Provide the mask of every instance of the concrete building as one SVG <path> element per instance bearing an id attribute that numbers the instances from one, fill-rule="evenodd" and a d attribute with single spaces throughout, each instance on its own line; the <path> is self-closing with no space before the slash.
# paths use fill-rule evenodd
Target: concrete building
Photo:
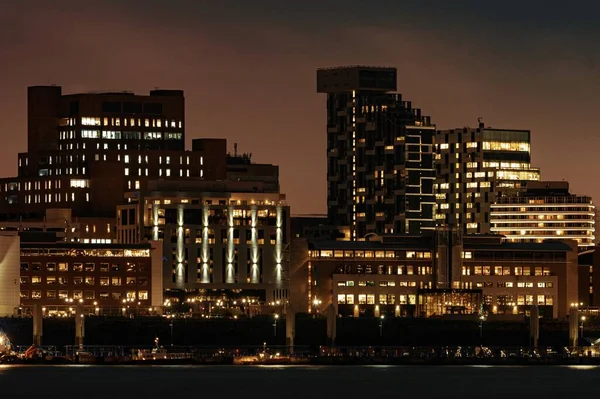
<path id="1" fill-rule="evenodd" d="M 152 185 L 153 190 L 143 193 L 128 204 L 118 207 L 117 229 L 120 242 L 140 242 L 147 239 L 161 240 L 165 256 L 163 262 L 163 282 L 165 291 L 184 290 L 195 296 L 200 292 L 210 297 L 210 292 L 220 292 L 251 297 L 261 302 L 283 301 L 288 298 L 288 270 L 286 253 L 290 235 L 289 210 L 284 195 L 270 191 L 271 185 L 262 188 L 258 182 L 239 181 L 227 182 L 199 182 L 183 181 L 179 183 L 156 182 Z"/>
<path id="2" fill-rule="evenodd" d="M 22 242 L 20 250 L 20 304 L 24 312 L 30 312 L 35 304 L 43 306 L 46 314 L 65 314 L 74 302 L 82 301 L 86 311 L 99 314 L 122 314 L 124 306 L 128 311 L 144 314 L 161 312 L 163 304 L 162 277 L 162 245 L 155 242 L 140 244 L 90 244 L 42 242 Z"/>
<path id="3" fill-rule="evenodd" d="M 2 233 L 0 236 L 0 317 L 13 316 L 19 308 L 19 302 L 20 280 L 19 271 L 19 249 L 20 241 L 19 236 L 15 233 Z"/>
<path id="4" fill-rule="evenodd" d="M 183 90 L 152 90 L 148 96 L 126 93 L 92 93 L 63 95 L 59 86 L 37 86 L 28 88 L 28 152 L 18 154 L 18 176 L 0 179 L 0 218 L 14 221 L 32 219 L 41 220 L 47 208 L 70 208 L 74 217 L 114 217 L 115 207 L 121 201 L 126 190 L 144 189 L 147 180 L 190 177 L 218 180 L 226 178 L 226 141 L 205 139 L 193 144 L 194 151 L 185 151 L 185 113 Z"/>
<path id="5" fill-rule="evenodd" d="M 577 252 L 575 242 L 514 243 L 504 242 L 500 236 L 466 236 L 449 246 L 440 234 L 427 236 L 401 237 L 386 236 L 363 242 L 352 242 L 296 239 L 292 242 L 290 270 L 291 305 L 295 312 L 321 312 L 332 304 L 338 315 L 347 316 L 425 317 L 448 314 L 528 314 L 531 305 L 538 305 L 543 316 L 549 318 L 566 318 L 571 303 L 578 300 Z"/>
<path id="6" fill-rule="evenodd" d="M 590 196 L 573 194 L 569 192 L 569 183 L 564 181 L 553 182 L 545 181 L 543 182 L 527 182 L 524 191 L 517 196 L 506 196 L 498 198 L 496 202 L 491 205 L 491 231 L 496 234 L 500 234 L 506 237 L 509 242 L 538 242 L 551 239 L 571 239 L 577 241 L 580 252 L 595 248 L 595 207 Z"/>
<path id="7" fill-rule="evenodd" d="M 486 234 L 492 232 L 490 218 L 491 206 L 497 198 L 506 195 L 514 196 L 523 191 L 527 182 L 540 180 L 540 170 L 531 166 L 530 145 L 530 132 L 526 130 L 514 130 L 486 127 L 480 122 L 479 127 L 448 130 L 436 132 L 436 153 L 435 157 L 436 173 L 435 189 L 436 201 L 436 225 L 457 229 L 463 234 Z"/>
<path id="8" fill-rule="evenodd" d="M 331 225 L 339 226 L 350 240 L 363 240 L 367 234 L 415 234 L 434 227 L 434 211 L 435 199 L 433 189 L 435 174 L 433 163 L 433 143 L 435 129 L 428 116 L 423 116 L 420 109 L 413 108 L 410 101 L 405 101 L 400 94 L 395 93 L 397 73 L 395 68 L 351 66 L 346 67 L 319 69 L 317 73 L 317 92 L 327 94 L 327 149 L 328 215 Z"/>
<path id="9" fill-rule="evenodd" d="M 30 219 L 14 221 L 0 220 L 0 232 L 35 233 L 53 233 L 56 237 L 56 241 L 60 242 L 101 243 L 111 243 L 116 242 L 115 218 L 99 218 L 77 217 L 72 217 L 72 209 L 66 209 L 46 209 L 45 216 L 41 219 L 30 218 Z"/>

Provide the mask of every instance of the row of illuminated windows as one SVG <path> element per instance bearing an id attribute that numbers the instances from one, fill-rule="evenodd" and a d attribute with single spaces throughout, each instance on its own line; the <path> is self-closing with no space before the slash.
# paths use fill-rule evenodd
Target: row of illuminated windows
<path id="1" fill-rule="evenodd" d="M 171 169 L 159 169 L 159 177 L 165 176 L 166 177 L 172 177 Z M 179 169 L 179 177 L 190 177 L 190 169 L 184 169 Z M 131 175 L 129 168 L 124 168 L 124 175 L 126 176 L 135 175 L 135 168 L 131 168 Z M 137 176 L 148 176 L 148 168 L 145 168 L 145 174 L 142 174 L 142 168 L 138 168 Z M 203 177 L 203 170 L 201 169 L 199 173 L 199 177 Z M 175 177 L 176 175 L 174 172 L 173 176 Z"/>
<path id="2" fill-rule="evenodd" d="M 430 266 L 397 265 L 379 265 L 375 267 L 371 265 L 362 265 L 344 265 L 338 266 L 335 273 L 338 274 L 364 274 L 369 275 L 373 274 L 382 275 L 432 275 L 432 267 Z"/>
<path id="3" fill-rule="evenodd" d="M 386 305 L 392 305 L 396 303 L 396 295 L 392 294 L 357 294 L 359 295 L 351 294 L 337 294 L 337 304 L 345 304 L 352 305 L 357 304 L 361 305 L 364 304 L 373 305 L 377 304 Z M 407 295 L 398 295 L 398 304 L 403 305 L 416 305 L 416 295 L 412 294 Z"/>
<path id="4" fill-rule="evenodd" d="M 245 205 L 243 206 L 252 205 L 275 205 L 282 204 L 283 201 L 279 202 L 267 200 L 253 200 L 255 199 L 247 200 L 229 200 L 219 199 L 217 203 L 211 199 L 206 199 L 202 198 L 197 200 L 199 204 L 210 205 Z M 191 201 L 187 198 L 178 198 L 176 199 L 160 199 L 150 200 L 146 199 L 145 202 L 146 204 L 151 203 L 158 205 L 162 203 L 166 205 L 181 203 L 182 204 L 187 204 Z M 214 213 L 218 210 L 223 212 L 227 212 L 227 209 L 209 209 L 210 216 L 215 216 Z M 250 212 L 250 210 L 246 210 L 246 212 Z"/>
<path id="5" fill-rule="evenodd" d="M 53 272 L 67 272 L 71 271 L 76 272 L 93 272 L 97 269 L 95 263 L 72 263 L 71 268 L 69 267 L 69 263 L 65 262 L 47 262 L 45 265 L 44 271 Z M 123 271 L 132 272 L 147 272 L 147 266 L 142 263 L 135 263 L 129 262 L 125 265 L 102 263 L 99 264 L 99 268 L 100 272 L 119 272 Z M 26 263 L 28 262 L 22 262 L 20 266 L 20 271 L 42 271 L 42 263 L 36 262 Z"/>
<path id="6" fill-rule="evenodd" d="M 65 202 L 75 202 L 77 197 L 80 197 L 75 192 L 69 193 L 64 193 L 63 197 L 62 193 L 51 193 L 28 195 L 24 195 L 24 202 L 28 204 L 41 203 L 63 202 L 63 198 Z M 90 202 L 90 195 L 87 191 L 84 196 L 86 202 Z"/>
<path id="7" fill-rule="evenodd" d="M 535 288 L 533 287 L 542 288 L 553 288 L 554 284 L 553 282 L 520 282 L 522 281 L 516 282 L 507 281 L 505 282 L 497 282 L 496 285 L 497 288 Z M 494 282 L 475 282 L 475 288 L 494 288 Z"/>
<path id="8" fill-rule="evenodd" d="M 496 295 L 496 305 L 500 306 L 504 306 L 543 305 L 552 306 L 554 303 L 554 299 L 553 295 L 547 295 L 541 294 L 535 295 L 532 294 L 528 295 Z M 493 299 L 491 295 L 485 295 L 484 298 L 484 303 L 491 305 Z"/>
<path id="9" fill-rule="evenodd" d="M 105 276 L 99 278 L 98 281 L 100 286 L 121 286 L 123 281 L 124 281 L 127 286 L 134 285 L 146 286 L 148 283 L 148 277 L 126 277 L 126 279 L 122 279 L 121 277 L 109 277 Z M 92 276 L 74 276 L 72 279 L 74 285 L 87 285 L 92 286 L 96 284 L 96 278 Z M 62 276 L 46 276 L 45 279 L 45 284 L 50 285 L 58 284 L 59 285 L 69 285 L 69 278 Z M 44 280 L 44 277 L 40 276 L 21 276 L 20 281 L 22 285 L 30 284 L 35 285 L 42 284 Z"/>
<path id="10" fill-rule="evenodd" d="M 86 126 L 114 126 L 149 127 L 182 128 L 182 121 L 162 119 L 144 118 L 111 117 L 111 118 L 106 117 L 102 118 L 98 117 L 81 117 L 81 125 Z M 63 124 L 67 126 L 74 126 L 76 121 L 72 117 L 64 122 Z"/>
<path id="11" fill-rule="evenodd" d="M 482 181 L 480 182 L 470 182 L 464 183 L 467 189 L 468 188 L 490 188 L 491 186 L 491 182 L 487 181 Z M 439 189 L 441 190 L 450 189 L 450 183 L 440 183 L 439 185 Z M 460 189 L 462 183 L 454 183 L 456 189 Z M 434 189 L 438 189 L 437 185 Z"/>
<path id="12" fill-rule="evenodd" d="M 163 134 L 162 132 L 128 132 L 100 130 L 81 130 L 81 138 L 86 138 L 95 139 L 99 138 L 106 139 L 134 139 L 138 140 L 143 138 L 145 140 L 159 140 L 163 139 L 170 140 L 181 140 L 183 137 L 183 133 L 177 132 L 167 132 Z"/>
<path id="13" fill-rule="evenodd" d="M 530 152 L 530 143 L 526 142 L 515 142 L 493 141 L 483 141 L 482 144 L 482 150 L 499 151 L 513 151 Z"/>
<path id="14" fill-rule="evenodd" d="M 97 299 L 104 300 L 117 300 L 126 299 L 143 301 L 144 300 L 148 300 L 148 291 L 127 291 L 126 293 L 119 291 L 115 291 L 111 292 L 107 291 L 99 291 L 96 297 L 97 291 L 92 291 L 72 290 L 72 299 L 77 300 L 93 300 Z M 32 290 L 31 293 L 27 290 L 20 290 L 20 299 L 54 299 L 63 300 L 70 299 L 68 290 L 44 290 Z"/>
<path id="15" fill-rule="evenodd" d="M 518 276 L 547 276 L 551 275 L 551 271 L 550 267 L 508 266 L 462 266 L 462 275 L 484 275 L 507 276 L 513 275 Z"/>
<path id="16" fill-rule="evenodd" d="M 397 285 L 400 287 L 416 287 L 416 281 L 398 281 L 400 282 L 392 281 L 379 281 L 378 283 L 374 281 L 358 281 L 356 286 L 363 287 L 374 287 L 378 285 L 380 287 L 394 287 Z M 355 287 L 355 281 L 338 281 L 337 284 L 338 287 Z"/>
<path id="17" fill-rule="evenodd" d="M 34 191 L 42 189 L 42 181 L 37 181 L 33 182 L 29 181 L 30 182 L 23 182 L 23 191 Z M 61 188 L 61 180 L 45 180 L 43 185 L 43 189 L 50 190 L 54 188 L 59 189 Z M 70 187 L 80 187 L 81 182 L 84 182 L 88 180 L 71 180 Z M 15 186 L 5 184 L 5 191 L 9 191 L 9 187 L 12 190 L 20 190 L 20 183 Z M 33 184 L 33 190 L 32 187 L 32 182 Z"/>
<path id="18" fill-rule="evenodd" d="M 419 259 L 431 259 L 431 251 L 422 252 L 424 251 L 385 251 L 381 250 L 377 251 L 347 250 L 313 250 L 308 252 L 311 257 L 321 257 L 328 258 L 326 257 L 344 258 L 342 257 L 351 258 L 396 258 Z"/>

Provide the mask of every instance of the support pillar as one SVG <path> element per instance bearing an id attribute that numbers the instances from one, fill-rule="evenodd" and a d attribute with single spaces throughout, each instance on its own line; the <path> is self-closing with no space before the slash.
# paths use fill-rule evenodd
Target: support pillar
<path id="1" fill-rule="evenodd" d="M 579 311 L 576 306 L 572 306 L 569 311 L 569 347 L 578 347 L 579 324 L 578 326 L 579 318 Z"/>
<path id="2" fill-rule="evenodd" d="M 42 345 L 43 326 L 43 314 L 41 304 L 35 304 L 33 308 L 33 345 L 38 347 Z"/>
<path id="3" fill-rule="evenodd" d="M 83 310 L 83 305 L 79 303 L 76 307 L 75 318 L 75 325 L 76 345 L 78 346 L 79 350 L 83 350 L 84 339 L 85 331 L 85 320 Z"/>
<path id="4" fill-rule="evenodd" d="M 530 309 L 530 344 L 534 349 L 538 347 L 539 341 L 539 309 L 537 305 L 533 305 Z"/>
<path id="5" fill-rule="evenodd" d="M 289 307 L 286 314 L 286 346 L 288 350 L 288 354 L 292 355 L 294 351 L 294 343 L 296 318 L 296 314 L 291 307 Z"/>
<path id="6" fill-rule="evenodd" d="M 327 308 L 326 312 L 327 320 L 327 331 L 328 343 L 331 347 L 335 346 L 335 343 L 337 331 L 337 317 L 334 304 L 330 304 Z"/>

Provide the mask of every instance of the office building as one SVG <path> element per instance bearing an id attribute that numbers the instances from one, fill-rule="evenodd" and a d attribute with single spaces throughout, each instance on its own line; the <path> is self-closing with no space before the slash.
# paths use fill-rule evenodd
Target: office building
<path id="1" fill-rule="evenodd" d="M 106 244 L 116 242 L 115 218 L 75 217 L 72 216 L 72 210 L 68 208 L 56 209 L 47 208 L 44 217 L 40 219 L 29 218 L 24 220 L 0 220 L 0 232 L 15 232 L 19 234 L 26 233 L 50 233 L 54 234 L 57 242 L 101 243 Z"/>
<path id="2" fill-rule="evenodd" d="M 564 181 L 552 182 L 528 182 L 525 187 L 525 191 L 516 196 L 504 196 L 497 199 L 495 203 L 491 205 L 491 231 L 496 234 L 500 234 L 506 237 L 509 242 L 540 242 L 551 239 L 571 239 L 577 241 L 580 252 L 595 248 L 595 207 L 590 196 L 573 194 L 569 192 L 569 183 Z"/>
<path id="3" fill-rule="evenodd" d="M 206 298 L 215 293 L 227 292 L 228 296 L 247 296 L 261 302 L 283 301 L 288 297 L 287 256 L 289 237 L 289 208 L 285 201 L 285 196 L 271 190 L 273 185 L 269 181 L 263 186 L 255 181 L 206 182 L 185 180 L 180 182 L 155 181 L 139 198 L 132 198 L 129 204 L 118 207 L 117 229 L 120 242 L 138 242 L 146 239 L 161 240 L 164 254 L 163 271 L 163 282 L 165 290 L 184 290 L 195 296 L 201 294 Z"/>
<path id="4" fill-rule="evenodd" d="M 492 232 L 490 219 L 491 205 L 500 197 L 507 195 L 514 196 L 523 191 L 527 182 L 540 180 L 540 170 L 531 166 L 530 145 L 530 132 L 526 130 L 512 130 L 487 127 L 481 121 L 478 128 L 463 128 L 436 132 L 436 153 L 435 157 L 436 175 L 435 187 L 436 203 L 436 225 L 455 229 L 463 234 L 484 234 Z"/>
<path id="5" fill-rule="evenodd" d="M 69 208 L 74 217 L 105 217 L 114 218 L 115 206 L 122 201 L 124 191 L 144 189 L 147 180 L 192 177 L 217 180 L 226 178 L 226 140 L 202 140 L 193 145 L 194 151 L 185 151 L 184 93 L 179 90 L 153 90 L 147 96 L 121 92 L 112 92 L 63 95 L 59 86 L 37 86 L 28 88 L 28 152 L 18 154 L 18 173 L 17 177 L 0 179 L 0 193 L 1 219 L 14 221 L 31 219 L 41 221 L 47 208 Z"/>
<path id="6" fill-rule="evenodd" d="M 163 304 L 162 277 L 162 246 L 156 242 L 140 244 L 94 244 L 39 242 L 21 242 L 20 253 L 20 302 L 24 312 L 29 314 L 35 303 L 43 306 L 45 313 L 58 315 L 68 313 L 68 308 L 81 301 L 88 313 L 107 314 L 121 315 L 124 309 L 146 314 L 160 312 Z"/>
<path id="7" fill-rule="evenodd" d="M 294 239 L 292 243 L 290 269 L 291 305 L 296 312 L 319 313 L 333 304 L 337 315 L 344 316 L 426 317 L 453 314 L 481 314 L 525 315 L 534 304 L 540 307 L 540 314 L 548 318 L 566 318 L 571 303 L 578 299 L 577 249 L 574 241 L 533 243 L 512 243 L 504 241 L 501 236 L 467 236 L 449 248 L 434 235 L 417 237 L 401 237 L 385 236 L 362 242 L 354 242 Z"/>
<path id="8" fill-rule="evenodd" d="M 317 92 L 327 94 L 327 192 L 328 216 L 331 225 L 339 226 L 349 240 L 364 240 L 368 233 L 383 234 L 416 234 L 434 227 L 434 211 L 435 199 L 433 189 L 435 174 L 433 163 L 433 143 L 435 128 L 428 117 L 395 92 L 397 73 L 395 68 L 351 66 L 345 67 L 318 69 L 317 74 Z"/>

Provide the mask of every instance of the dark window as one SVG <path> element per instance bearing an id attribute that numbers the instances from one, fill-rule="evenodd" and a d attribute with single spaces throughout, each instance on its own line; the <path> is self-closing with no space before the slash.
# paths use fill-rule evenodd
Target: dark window
<path id="1" fill-rule="evenodd" d="M 119 102 L 103 102 L 102 105 L 102 112 L 105 113 L 120 113 L 121 111 L 121 103 Z"/>
<path id="2" fill-rule="evenodd" d="M 79 115 L 79 102 L 77 101 L 72 101 L 69 106 L 69 114 L 70 116 L 74 116 Z"/>
<path id="3" fill-rule="evenodd" d="M 145 103 L 144 106 L 144 113 L 147 114 L 162 114 L 162 104 L 160 103 Z"/>
<path id="4" fill-rule="evenodd" d="M 131 102 L 126 102 L 124 103 L 123 104 L 123 113 L 135 114 L 142 113 L 142 104 L 138 102 L 135 103 Z"/>

